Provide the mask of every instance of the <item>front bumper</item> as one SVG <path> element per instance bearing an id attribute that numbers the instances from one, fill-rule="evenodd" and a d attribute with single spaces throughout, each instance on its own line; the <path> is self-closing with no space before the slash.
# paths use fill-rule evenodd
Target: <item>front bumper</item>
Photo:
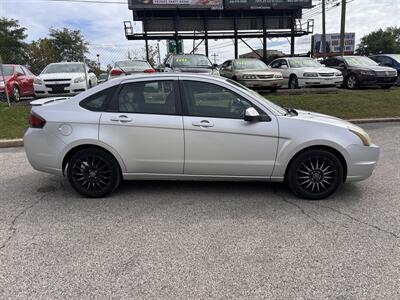
<path id="1" fill-rule="evenodd" d="M 361 86 L 391 86 L 395 85 L 398 79 L 398 77 L 362 77 L 360 83 Z"/>
<path id="2" fill-rule="evenodd" d="M 66 96 L 73 96 L 85 91 L 86 91 L 87 87 L 85 81 L 77 83 L 72 82 L 52 83 L 46 82 L 42 85 L 34 84 L 35 96 L 39 97 L 43 97 Z"/>
<path id="3" fill-rule="evenodd" d="M 314 77 L 303 77 L 298 79 L 299 86 L 303 87 L 308 86 L 340 86 L 343 82 L 343 77 L 341 76 L 335 76 L 333 77 L 328 77 L 324 78 L 320 77 L 312 78 Z"/>
<path id="4" fill-rule="evenodd" d="M 270 79 L 254 79 L 248 80 L 238 79 L 238 82 L 243 85 L 249 88 L 278 88 L 282 86 L 283 82 L 283 78 L 272 78 Z"/>
<path id="5" fill-rule="evenodd" d="M 346 148 L 349 157 L 347 169 L 347 182 L 351 182 L 365 180 L 371 176 L 378 162 L 380 154 L 380 148 L 375 145 L 368 146 L 358 145 L 351 145 Z"/>

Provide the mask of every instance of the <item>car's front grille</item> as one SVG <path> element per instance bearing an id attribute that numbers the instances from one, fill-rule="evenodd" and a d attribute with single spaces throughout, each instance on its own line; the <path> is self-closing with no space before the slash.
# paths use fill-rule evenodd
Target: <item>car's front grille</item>
<path id="1" fill-rule="evenodd" d="M 318 74 L 322 77 L 333 77 L 334 75 L 334 73 L 320 73 Z"/>
<path id="2" fill-rule="evenodd" d="M 270 79 L 274 77 L 274 75 L 272 74 L 268 74 L 270 75 L 258 75 L 256 76 L 260 79 Z"/>
<path id="3" fill-rule="evenodd" d="M 378 77 L 395 77 L 397 76 L 397 72 L 395 71 L 376 71 L 377 78 Z"/>
<path id="4" fill-rule="evenodd" d="M 70 84 L 46 84 L 46 88 L 52 89 L 48 92 L 51 93 L 57 94 L 61 93 L 65 93 L 65 88 L 66 88 L 70 86 Z"/>
<path id="5" fill-rule="evenodd" d="M 67 79 L 46 79 L 42 81 L 47 82 L 56 82 L 67 81 L 71 81 L 71 79 L 69 78 L 65 78 Z"/>

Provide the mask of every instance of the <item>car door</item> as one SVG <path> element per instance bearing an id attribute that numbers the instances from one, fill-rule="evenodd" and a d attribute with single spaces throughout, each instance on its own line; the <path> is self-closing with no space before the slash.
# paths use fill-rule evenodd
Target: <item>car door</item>
<path id="1" fill-rule="evenodd" d="M 99 139 L 114 148 L 121 156 L 125 164 L 128 173 L 142 174 L 183 174 L 184 148 L 183 121 L 179 101 L 178 82 L 177 78 L 158 77 L 157 79 L 138 80 L 123 82 L 113 98 L 107 112 L 103 113 L 100 120 Z"/>
<path id="2" fill-rule="evenodd" d="M 29 94 L 29 80 L 26 75 L 24 71 L 21 66 L 16 66 L 15 70 L 16 72 L 16 80 L 18 84 L 21 96 L 24 96 Z"/>
<path id="3" fill-rule="evenodd" d="M 27 94 L 32 95 L 34 95 L 34 84 L 35 76 L 30 70 L 25 67 L 22 66 L 22 68 L 24 71 L 26 75 L 27 81 Z"/>
<path id="4" fill-rule="evenodd" d="M 188 175 L 199 175 L 259 177 L 265 178 L 271 176 L 274 167 L 278 141 L 278 127 L 276 118 L 271 114 L 269 121 L 251 122 L 244 121 L 244 113 L 247 108 L 254 107 L 263 115 L 269 116 L 264 110 L 248 99 L 252 98 L 240 89 L 226 83 L 212 83 L 206 79 L 191 80 L 187 79 L 180 79 L 184 116 L 185 150 L 185 162 L 184 173 Z"/>

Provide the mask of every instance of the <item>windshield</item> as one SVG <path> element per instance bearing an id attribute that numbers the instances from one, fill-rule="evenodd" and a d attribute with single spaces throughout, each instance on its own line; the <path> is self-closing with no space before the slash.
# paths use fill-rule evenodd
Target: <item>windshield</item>
<path id="1" fill-rule="evenodd" d="M 266 64 L 261 61 L 257 59 L 237 59 L 239 60 L 234 60 L 233 64 L 235 69 L 240 70 L 252 69 L 257 70 L 264 70 L 268 68 Z"/>
<path id="2" fill-rule="evenodd" d="M 141 72 L 147 69 L 151 69 L 152 68 L 150 65 L 147 61 L 137 60 L 125 60 L 123 61 L 119 61 L 115 62 L 115 67 L 119 68 L 124 71 L 127 72 L 133 72 L 138 71 L 136 72 Z"/>
<path id="3" fill-rule="evenodd" d="M 317 61 L 313 59 L 309 58 L 294 58 L 288 60 L 291 68 L 295 68 L 312 67 L 322 67 L 322 65 Z"/>
<path id="4" fill-rule="evenodd" d="M 42 74 L 59 73 L 84 73 L 84 65 L 81 63 L 69 63 L 67 64 L 51 64 L 46 67 L 43 71 Z"/>
<path id="5" fill-rule="evenodd" d="M 198 55 L 184 55 L 180 56 L 175 56 L 173 57 L 172 66 L 175 67 L 204 67 L 211 68 L 212 66 L 211 62 L 209 60 L 206 56 Z"/>
<path id="6" fill-rule="evenodd" d="M 249 93 L 258 99 L 265 102 L 276 111 L 281 114 L 284 115 L 288 112 L 285 109 L 278 105 L 268 100 L 258 93 L 244 86 L 237 82 L 230 79 L 227 79 L 228 82 L 247 91 Z"/>
<path id="7" fill-rule="evenodd" d="M 377 63 L 371 59 L 366 57 L 361 56 L 359 57 L 344 57 L 344 59 L 349 66 L 378 66 L 378 63 Z"/>
<path id="8" fill-rule="evenodd" d="M 400 54 L 396 54 L 395 55 L 391 55 L 389 56 L 398 62 L 400 62 Z"/>
<path id="9" fill-rule="evenodd" d="M 3 66 L 2 70 L 3 70 L 2 74 L 5 76 L 10 76 L 12 75 L 14 70 L 13 66 Z M 3 79 L 1 78 L 0 78 L 1 81 Z"/>

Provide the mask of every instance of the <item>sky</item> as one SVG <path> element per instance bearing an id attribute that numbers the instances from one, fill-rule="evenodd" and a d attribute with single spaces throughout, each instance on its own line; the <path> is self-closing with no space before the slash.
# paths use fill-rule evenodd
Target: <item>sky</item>
<path id="1" fill-rule="evenodd" d="M 133 21 L 131 12 L 125 4 L 93 4 L 70 2 L 57 2 L 45 0 L 0 0 L 0 16 L 19 20 L 20 24 L 27 28 L 27 42 L 48 36 L 49 27 L 58 28 L 66 27 L 70 29 L 80 29 L 86 39 L 90 44 L 90 58 L 96 59 L 96 55 L 100 53 L 100 61 L 103 65 L 108 64 L 120 59 L 126 59 L 129 51 L 132 57 L 144 55 L 144 41 L 127 41 L 124 34 L 123 21 Z M 348 0 L 346 32 L 356 32 L 356 44 L 365 34 L 378 29 L 393 26 L 400 26 L 400 0 Z M 233 44 L 228 41 L 212 41 L 210 43 L 210 55 L 216 54 L 218 64 L 234 56 Z M 340 6 L 332 8 L 327 11 L 327 33 L 338 33 L 340 29 L 340 15 L 341 11 Z M 290 51 L 290 45 L 287 39 L 274 39 L 268 41 L 268 49 L 280 50 L 286 53 Z M 296 53 L 305 53 L 310 50 L 311 36 L 296 38 Z M 320 9 L 314 17 L 315 23 L 314 33 L 322 33 Z M 250 45 L 256 48 L 261 48 L 261 42 L 257 39 L 247 41 Z M 238 52 L 242 54 L 251 51 L 242 42 Z M 161 57 L 165 56 L 166 50 L 165 41 L 160 41 Z M 185 41 L 186 52 L 191 52 L 192 41 Z M 142 31 L 140 22 L 134 22 L 134 29 L 138 32 Z M 106 0 L 110 2 L 124 2 L 124 0 Z M 204 53 L 204 47 L 199 47 L 199 53 Z M 313 4 L 319 4 L 321 0 L 315 0 Z M 155 45 L 156 42 L 149 42 Z"/>

